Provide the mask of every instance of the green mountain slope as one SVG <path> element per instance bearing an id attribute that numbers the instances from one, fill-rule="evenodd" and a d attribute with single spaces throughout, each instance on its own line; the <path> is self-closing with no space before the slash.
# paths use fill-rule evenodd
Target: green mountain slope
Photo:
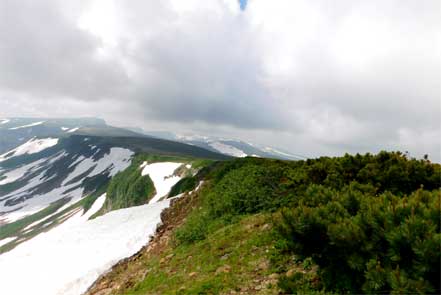
<path id="1" fill-rule="evenodd" d="M 120 263 L 96 282 L 87 294 L 330 294 L 439 293 L 441 239 L 439 219 L 441 215 L 440 206 L 441 167 L 426 160 L 407 159 L 403 154 L 382 152 L 377 155 L 360 155 L 292 162 L 263 159 L 247 158 L 215 163 L 201 170 L 196 178 L 205 180 L 202 188 L 174 201 L 172 207 L 163 213 L 163 223 L 153 241 L 135 256 Z"/>

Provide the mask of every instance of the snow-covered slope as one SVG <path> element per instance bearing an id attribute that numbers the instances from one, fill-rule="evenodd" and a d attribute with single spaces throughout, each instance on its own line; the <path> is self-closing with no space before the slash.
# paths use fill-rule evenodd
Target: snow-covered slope
<path id="1" fill-rule="evenodd" d="M 0 223 L 9 223 L 42 210 L 57 201 L 62 200 L 68 205 L 76 202 L 88 193 L 93 192 L 105 179 L 109 179 L 118 172 L 123 170 L 130 165 L 133 152 L 127 149 L 117 147 L 97 146 L 87 141 L 78 140 L 74 143 L 57 145 L 58 139 L 34 139 L 0 157 Z"/>
<path id="2" fill-rule="evenodd" d="M 160 219 L 160 215 L 163 209 L 169 205 L 169 200 L 142 206 L 114 211 L 92 220 L 86 219 L 104 203 L 101 196 L 95 203 L 85 217 L 81 211 L 75 214 L 65 222 L 54 229 L 20 245 L 11 251 L 0 255 L 0 277 L 3 281 L 0 285 L 0 294 L 16 295 L 31 294 L 58 295 L 80 295 L 103 273 L 121 259 L 132 255 L 148 242 L 149 236 L 153 234 Z"/>
<path id="3" fill-rule="evenodd" d="M 9 158 L 18 156 L 26 154 L 32 154 L 40 152 L 43 150 L 53 146 L 57 144 L 59 139 L 57 138 L 46 138 L 42 139 L 32 138 L 32 139 L 12 150 L 4 154 L 0 155 L 0 161 L 3 161 Z"/>

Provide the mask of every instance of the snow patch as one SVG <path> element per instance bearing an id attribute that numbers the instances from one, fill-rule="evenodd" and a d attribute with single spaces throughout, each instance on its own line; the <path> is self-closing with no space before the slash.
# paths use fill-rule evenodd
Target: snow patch
<path id="1" fill-rule="evenodd" d="M 38 168 L 40 164 L 44 163 L 48 159 L 43 159 L 36 161 L 18 168 L 14 170 L 12 170 L 0 176 L 5 177 L 5 178 L 0 181 L 0 185 L 3 185 L 14 182 L 18 180 L 24 176 L 29 172 L 31 172 Z"/>
<path id="2" fill-rule="evenodd" d="M 5 238 L 1 240 L 0 241 L 0 247 L 2 247 L 2 246 L 7 244 L 12 241 L 16 239 L 18 237 L 8 237 L 10 238 Z"/>
<path id="3" fill-rule="evenodd" d="M 82 212 L 79 212 L 62 224 L 51 230 L 23 243 L 7 253 L 0 255 L 0 276 L 2 280 L 0 287 L 0 293 L 12 295 L 16 294 L 75 295 L 83 294 L 98 277 L 119 261 L 134 254 L 147 244 L 151 235 L 153 235 L 159 222 L 162 210 L 169 206 L 169 200 L 152 204 L 114 211 L 92 220 L 87 220 L 83 217 Z M 100 203 L 104 200 L 100 198 L 94 203 Z"/>
<path id="4" fill-rule="evenodd" d="M 46 121 L 39 121 L 41 122 L 37 122 L 26 125 L 10 128 L 8 129 L 10 130 L 14 130 L 26 128 L 32 127 L 43 124 Z"/>
<path id="5" fill-rule="evenodd" d="M 305 158 L 303 157 L 291 154 L 284 152 L 281 151 L 274 148 L 269 147 L 265 147 L 264 150 L 268 152 L 270 152 L 284 156 L 290 158 Z"/>
<path id="6" fill-rule="evenodd" d="M 143 168 L 142 172 L 142 176 L 149 175 L 154 184 L 156 191 L 155 196 L 150 200 L 149 205 L 156 202 L 169 193 L 171 188 L 182 178 L 173 174 L 175 170 L 183 164 L 181 163 L 163 162 L 161 163 L 155 163 L 147 165 Z"/>
<path id="7" fill-rule="evenodd" d="M 73 172 L 64 180 L 62 185 L 66 185 L 68 183 L 72 180 L 93 168 L 93 170 L 87 175 L 90 177 L 97 175 L 107 170 L 109 171 L 109 177 L 112 177 L 120 171 L 125 170 L 130 164 L 131 157 L 134 153 L 128 149 L 118 148 L 111 148 L 109 153 L 105 154 L 100 160 L 95 161 L 91 158 L 85 158 L 81 156 L 74 162 L 78 162 L 77 163 Z"/>
<path id="8" fill-rule="evenodd" d="M 219 142 L 215 141 L 217 142 L 213 142 L 209 143 L 210 146 L 215 149 L 221 153 L 229 155 L 236 157 L 245 157 L 248 155 L 241 150 L 235 147 Z"/>
<path id="9" fill-rule="evenodd" d="M 4 161 L 9 158 L 18 156 L 26 154 L 32 154 L 40 152 L 57 144 L 58 144 L 59 139 L 57 138 L 53 138 L 39 139 L 33 138 L 16 148 L 2 155 L 0 155 L 0 162 Z"/>
<path id="10" fill-rule="evenodd" d="M 106 199 L 106 192 L 99 197 L 97 199 L 89 209 L 82 217 L 84 220 L 88 220 L 91 216 L 98 212 L 102 207 L 103 206 Z"/>
<path id="11" fill-rule="evenodd" d="M 67 133 L 72 133 L 77 131 L 78 129 L 79 131 L 79 127 L 75 127 L 77 128 L 73 128 L 67 131 Z"/>

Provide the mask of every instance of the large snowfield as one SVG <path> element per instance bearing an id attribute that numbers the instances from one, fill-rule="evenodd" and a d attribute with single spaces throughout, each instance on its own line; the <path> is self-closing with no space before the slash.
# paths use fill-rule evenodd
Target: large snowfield
<path id="1" fill-rule="evenodd" d="M 105 199 L 105 194 L 98 198 L 89 211 L 83 214 L 83 209 L 73 209 L 72 216 L 63 223 L 45 233 L 40 234 L 32 239 L 22 243 L 12 250 L 0 255 L 0 294 L 16 295 L 33 294 L 56 295 L 81 295 L 88 289 L 99 276 L 108 270 L 119 261 L 134 254 L 147 244 L 161 220 L 160 215 L 163 209 L 169 207 L 169 200 L 157 201 L 169 193 L 172 186 L 182 178 L 174 174 L 175 170 L 184 164 L 168 162 L 150 164 L 146 162 L 140 167 L 142 175 L 150 175 L 156 189 L 156 194 L 149 204 L 110 212 L 93 220 L 88 219 L 103 206 Z M 96 163 L 89 158 L 81 157 L 74 161 L 75 168 L 72 172 L 63 182 L 62 189 L 77 185 L 66 183 L 92 168 L 90 175 L 100 172 L 111 167 L 111 175 L 126 168 L 129 163 L 125 160 L 132 156 L 132 152 L 124 149 L 112 148 L 113 149 Z M 7 181 L 16 178 L 30 167 L 25 167 L 7 175 Z M 47 194 L 54 197 L 61 195 L 63 191 L 56 189 Z M 1 244 L 6 244 L 15 238 L 8 238 L 0 241 Z M 44 223 L 48 216 L 29 226 Z M 15 214 L 19 215 L 24 213 L 20 210 Z"/>
<path id="2" fill-rule="evenodd" d="M 151 235 L 153 235 L 160 220 L 160 212 L 170 205 L 168 200 L 142 206 L 114 211 L 92 220 L 86 220 L 101 207 L 104 201 L 104 196 L 101 196 L 84 216 L 82 211 L 77 213 L 65 222 L 49 232 L 41 234 L 31 240 L 0 256 L 0 294 L 15 295 L 35 294 L 48 295 L 78 295 L 83 294 L 99 276 L 120 260 L 134 254 L 147 244 Z"/>

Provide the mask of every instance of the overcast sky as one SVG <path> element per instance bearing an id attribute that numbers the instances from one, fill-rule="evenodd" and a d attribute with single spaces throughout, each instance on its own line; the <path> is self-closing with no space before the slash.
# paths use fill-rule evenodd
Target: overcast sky
<path id="1" fill-rule="evenodd" d="M 263 144 L 282 147 L 291 152 L 308 156 L 337 155 L 347 152 L 376 152 L 383 149 L 408 151 L 417 158 L 428 152 L 432 160 L 441 161 L 441 0 L 336 0 L 249 0 L 246 6 L 237 0 L 38 0 L 0 0 L 0 116 L 67 117 L 98 116 L 118 126 L 137 126 L 149 130 L 165 130 L 237 137 Z"/>

